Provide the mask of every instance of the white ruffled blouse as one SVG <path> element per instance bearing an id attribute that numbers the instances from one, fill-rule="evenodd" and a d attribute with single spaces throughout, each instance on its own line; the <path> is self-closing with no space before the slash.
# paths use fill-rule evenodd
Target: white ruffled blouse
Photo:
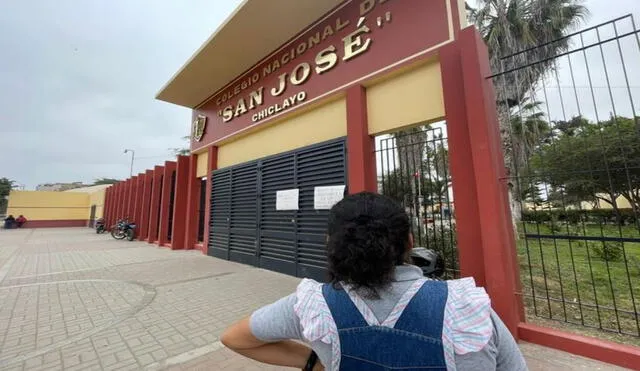
<path id="1" fill-rule="evenodd" d="M 447 368 L 449 371 L 456 370 L 455 355 L 461 355 L 482 350 L 488 343 L 493 333 L 490 300 L 484 289 L 477 287 L 473 278 L 447 281 L 448 289 L 448 295 L 445 308 L 442 338 Z M 321 283 L 305 278 L 299 285 L 296 291 L 296 302 L 294 310 L 300 321 L 305 340 L 309 342 L 321 342 L 330 346 L 332 350 L 332 364 L 327 367 L 327 371 L 338 371 L 340 366 L 340 342 L 336 325 L 329 308 L 323 296 Z M 378 326 L 394 327 L 409 302 L 427 280 L 423 279 L 416 279 L 398 302 L 387 318 L 381 324 L 373 312 L 361 297 L 351 287 L 345 287 L 351 299 L 369 325 Z"/>

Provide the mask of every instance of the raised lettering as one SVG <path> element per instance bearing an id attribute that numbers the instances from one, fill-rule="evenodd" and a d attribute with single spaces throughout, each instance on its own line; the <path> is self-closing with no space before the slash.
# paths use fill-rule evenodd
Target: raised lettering
<path id="1" fill-rule="evenodd" d="M 235 85 L 234 91 L 234 95 L 236 95 L 240 93 L 241 91 L 241 87 L 242 86 L 238 85 L 236 87 Z"/>
<path id="2" fill-rule="evenodd" d="M 235 109 L 234 117 L 237 117 L 247 112 L 248 111 L 247 109 L 245 100 L 242 97 L 238 102 L 236 106 L 236 111 Z"/>
<path id="3" fill-rule="evenodd" d="M 264 87 L 262 87 L 250 93 L 249 100 L 249 109 L 253 109 L 257 106 L 262 105 L 264 101 L 263 90 L 264 92 Z"/>
<path id="4" fill-rule="evenodd" d="M 315 61 L 316 65 L 315 70 L 317 74 L 321 74 L 326 72 L 332 69 L 336 65 L 338 61 L 338 57 L 337 55 L 335 46 L 331 45 L 317 54 Z"/>
<path id="5" fill-rule="evenodd" d="M 309 37 L 308 44 L 308 49 L 310 49 L 316 45 L 319 44 L 321 39 L 320 33 L 319 31 L 315 34 Z"/>
<path id="6" fill-rule="evenodd" d="M 279 84 L 278 88 L 272 88 L 271 91 L 271 95 L 275 97 L 281 95 L 286 89 L 286 83 L 287 73 L 286 73 L 279 75 Z"/>
<path id="7" fill-rule="evenodd" d="M 360 16 L 363 16 L 369 13 L 374 9 L 376 4 L 376 0 L 365 0 L 361 2 L 360 7 Z"/>
<path id="8" fill-rule="evenodd" d="M 269 64 L 263 68 L 263 76 L 267 76 L 272 73 L 272 66 L 273 65 Z"/>
<path id="9" fill-rule="evenodd" d="M 341 18 L 337 18 L 336 23 L 336 32 L 338 32 L 346 27 L 350 24 L 350 21 L 348 20 L 343 22 Z"/>
<path id="10" fill-rule="evenodd" d="M 297 55 L 300 55 L 304 53 L 307 49 L 307 43 L 302 43 L 298 45 L 296 49 Z"/>
<path id="11" fill-rule="evenodd" d="M 370 28 L 365 24 L 365 18 L 362 16 L 358 22 L 358 29 L 348 35 L 343 39 L 344 45 L 344 55 L 343 60 L 347 61 L 367 51 L 371 45 L 372 39 L 368 36 L 363 43 L 363 39 L 362 35 L 370 32 Z"/>
<path id="12" fill-rule="evenodd" d="M 224 122 L 228 122 L 232 120 L 234 116 L 233 111 L 233 106 L 229 105 L 230 106 L 225 107 L 223 111 L 223 120 Z"/>
<path id="13" fill-rule="evenodd" d="M 289 58 L 289 54 L 283 54 L 281 58 L 281 61 L 283 65 L 284 65 L 288 63 L 290 59 Z"/>
<path id="14" fill-rule="evenodd" d="M 268 109 L 268 115 L 272 115 L 274 114 L 275 108 L 274 106 L 270 106 Z"/>
<path id="15" fill-rule="evenodd" d="M 290 99 L 292 98 L 290 98 L 286 99 L 283 103 L 283 109 L 285 109 L 289 108 L 292 104 L 291 102 L 290 104 Z"/>
<path id="16" fill-rule="evenodd" d="M 322 37 L 323 42 L 326 38 L 327 38 L 334 35 L 334 33 L 333 29 L 331 25 L 327 25 L 324 30 Z"/>
<path id="17" fill-rule="evenodd" d="M 290 78 L 291 83 L 296 86 L 300 85 L 307 81 L 311 73 L 311 66 L 305 62 L 298 65 L 293 71 Z M 299 76 L 300 74 L 301 72 L 301 76 Z"/>

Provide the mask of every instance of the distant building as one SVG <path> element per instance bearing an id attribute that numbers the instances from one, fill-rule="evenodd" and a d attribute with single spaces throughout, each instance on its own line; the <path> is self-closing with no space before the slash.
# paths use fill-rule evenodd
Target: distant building
<path id="1" fill-rule="evenodd" d="M 36 187 L 36 191 L 47 191 L 60 192 L 69 190 L 77 188 L 86 187 L 82 182 L 74 182 L 72 183 L 65 183 L 41 184 Z"/>

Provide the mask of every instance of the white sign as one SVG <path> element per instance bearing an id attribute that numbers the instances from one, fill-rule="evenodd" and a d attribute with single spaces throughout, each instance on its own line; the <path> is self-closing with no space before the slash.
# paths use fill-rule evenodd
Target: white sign
<path id="1" fill-rule="evenodd" d="M 335 186 L 315 187 L 314 192 L 314 208 L 318 210 L 324 210 L 331 209 L 333 206 L 344 198 L 345 185 L 338 185 L 340 186 Z"/>
<path id="2" fill-rule="evenodd" d="M 276 210 L 299 210 L 299 189 L 293 189 L 287 190 L 277 191 L 276 206 Z"/>

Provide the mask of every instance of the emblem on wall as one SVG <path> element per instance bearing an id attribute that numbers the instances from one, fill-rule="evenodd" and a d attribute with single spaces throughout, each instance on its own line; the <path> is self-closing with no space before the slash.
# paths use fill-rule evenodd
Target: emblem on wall
<path id="1" fill-rule="evenodd" d="M 192 131 L 193 135 L 193 139 L 198 142 L 202 140 L 204 134 L 207 121 L 207 117 L 204 115 L 200 115 L 194 120 L 193 125 L 193 129 Z"/>

